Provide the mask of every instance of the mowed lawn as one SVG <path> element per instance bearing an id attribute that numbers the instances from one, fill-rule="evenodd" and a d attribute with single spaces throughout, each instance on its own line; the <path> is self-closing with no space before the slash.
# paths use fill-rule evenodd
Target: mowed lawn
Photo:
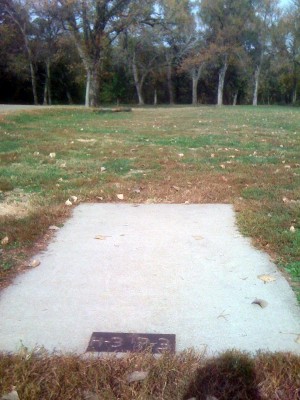
<path id="1" fill-rule="evenodd" d="M 2 244 L 0 276 L 1 286 L 5 286 L 18 270 L 26 268 L 28 256 L 45 244 L 50 233 L 49 226 L 62 224 L 72 207 L 80 202 L 189 203 L 232 203 L 237 213 L 239 228 L 244 234 L 251 237 L 256 245 L 269 253 L 275 261 L 292 280 L 295 290 L 299 289 L 300 271 L 300 109 L 285 107 L 207 107 L 144 108 L 122 113 L 102 113 L 81 108 L 55 108 L 7 115 L 0 118 L 0 191 L 0 238 Z M 69 198 L 73 206 L 64 204 Z M 79 198 L 75 203 L 71 196 Z"/>

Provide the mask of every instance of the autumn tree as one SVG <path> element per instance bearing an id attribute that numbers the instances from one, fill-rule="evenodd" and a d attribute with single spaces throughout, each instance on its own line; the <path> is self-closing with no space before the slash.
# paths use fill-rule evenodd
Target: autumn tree
<path id="1" fill-rule="evenodd" d="M 202 56 L 204 61 L 205 60 L 215 64 L 219 71 L 218 76 L 218 88 L 217 105 L 223 105 L 223 95 L 226 72 L 233 59 L 241 58 L 245 55 L 243 46 L 244 32 L 253 11 L 251 0 L 217 0 L 213 1 L 207 0 L 201 0 L 200 16 L 206 28 L 205 37 L 206 35 L 207 46 Z"/>

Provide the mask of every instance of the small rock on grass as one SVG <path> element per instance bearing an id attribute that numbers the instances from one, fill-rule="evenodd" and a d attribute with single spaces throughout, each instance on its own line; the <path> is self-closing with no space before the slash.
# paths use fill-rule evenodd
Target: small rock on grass
<path id="1" fill-rule="evenodd" d="M 135 371 L 127 375 L 127 382 L 130 383 L 142 381 L 148 377 L 149 373 L 148 371 Z"/>
<path id="2" fill-rule="evenodd" d="M 124 200 L 124 195 L 122 194 L 117 194 L 117 198 L 120 200 Z"/>
<path id="3" fill-rule="evenodd" d="M 51 227 L 50 225 L 48 229 L 51 230 L 55 231 L 60 229 L 60 228 L 54 225 L 51 225 Z"/>
<path id="4" fill-rule="evenodd" d="M 20 400 L 19 396 L 16 390 L 14 389 L 16 389 L 13 385 L 11 392 L 3 395 L 0 399 L 1 400 Z"/>
<path id="5" fill-rule="evenodd" d="M 29 264 L 28 267 L 35 268 L 39 266 L 40 265 L 40 261 L 36 259 L 32 260 Z"/>
<path id="6" fill-rule="evenodd" d="M 8 236 L 6 236 L 1 240 L 1 244 L 4 246 L 8 244 L 9 243 L 9 239 Z"/>
<path id="7" fill-rule="evenodd" d="M 72 206 L 72 202 L 68 199 L 65 203 L 65 205 L 70 206 Z"/>
<path id="8" fill-rule="evenodd" d="M 97 394 L 94 393 L 87 390 L 85 392 L 84 390 L 83 397 L 84 395 L 84 400 L 100 400 L 100 399 Z"/>

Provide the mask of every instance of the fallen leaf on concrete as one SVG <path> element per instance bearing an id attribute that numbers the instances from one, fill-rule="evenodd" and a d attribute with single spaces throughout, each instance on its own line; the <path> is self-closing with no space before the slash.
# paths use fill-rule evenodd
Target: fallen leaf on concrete
<path id="1" fill-rule="evenodd" d="M 8 244 L 9 243 L 9 239 L 7 235 L 6 237 L 5 237 L 1 240 L 1 244 L 4 246 Z"/>
<path id="2" fill-rule="evenodd" d="M 196 240 L 203 240 L 204 238 L 202 236 L 198 235 L 194 235 L 193 238 Z"/>
<path id="3" fill-rule="evenodd" d="M 256 304 L 260 306 L 262 308 L 266 308 L 268 305 L 267 301 L 260 299 L 255 299 L 252 303 L 252 304 Z"/>
<path id="4" fill-rule="evenodd" d="M 72 202 L 68 199 L 65 203 L 65 205 L 70 206 L 72 206 Z"/>
<path id="5" fill-rule="evenodd" d="M 127 377 L 127 382 L 129 383 L 142 381 L 142 380 L 146 379 L 149 373 L 148 371 L 134 371 L 134 372 L 129 374 Z"/>
<path id="6" fill-rule="evenodd" d="M 263 275 L 260 275 L 257 277 L 265 283 L 267 283 L 271 282 L 276 281 L 276 278 L 270 275 L 266 274 L 261 274 Z"/>
<path id="7" fill-rule="evenodd" d="M 122 194 L 117 194 L 117 198 L 120 200 L 124 200 L 124 195 Z"/>
<path id="8" fill-rule="evenodd" d="M 55 158 L 56 157 L 56 153 L 52 152 L 54 153 L 50 153 L 49 156 L 51 158 Z"/>
<path id="9" fill-rule="evenodd" d="M 35 259 L 31 261 L 28 266 L 32 268 L 35 268 L 40 265 L 40 261 L 36 259 Z"/>
<path id="10" fill-rule="evenodd" d="M 14 385 L 11 392 L 3 395 L 0 400 L 20 400 L 19 396 L 16 390 L 15 389 Z"/>
<path id="11" fill-rule="evenodd" d="M 296 343 L 299 344 L 300 344 L 300 335 L 298 335 L 298 336 L 295 340 Z"/>
<path id="12" fill-rule="evenodd" d="M 96 238 L 94 239 L 99 240 L 106 240 L 107 237 L 111 237 L 109 236 L 102 235 L 98 235 L 94 237 Z"/>
<path id="13" fill-rule="evenodd" d="M 54 225 L 51 225 L 51 227 L 50 225 L 48 229 L 51 230 L 55 230 L 53 231 L 58 230 L 60 229 L 60 228 Z"/>

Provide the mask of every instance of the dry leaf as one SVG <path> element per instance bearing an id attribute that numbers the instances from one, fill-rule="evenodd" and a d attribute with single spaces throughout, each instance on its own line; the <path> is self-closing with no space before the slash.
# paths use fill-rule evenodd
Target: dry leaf
<path id="1" fill-rule="evenodd" d="M 40 265 L 40 261 L 36 259 L 35 259 L 31 261 L 28 266 L 32 268 L 35 268 Z"/>
<path id="2" fill-rule="evenodd" d="M 193 238 L 196 240 L 203 240 L 204 238 L 202 236 L 198 235 L 194 235 Z"/>
<path id="3" fill-rule="evenodd" d="M 223 169 L 225 169 L 226 168 L 224 164 L 222 164 L 219 166 Z"/>
<path id="4" fill-rule="evenodd" d="M 294 226 L 292 225 L 290 228 L 290 232 L 295 233 L 296 230 Z"/>
<path id="5" fill-rule="evenodd" d="M 40 153 L 37 151 L 36 150 L 33 154 L 35 155 L 33 156 L 38 156 Z"/>
<path id="6" fill-rule="evenodd" d="M 105 172 L 106 170 L 106 168 L 102 166 L 100 169 L 101 172 Z"/>
<path id="7" fill-rule="evenodd" d="M 68 199 L 65 203 L 65 205 L 70 206 L 72 206 L 72 202 Z"/>
<path id="8" fill-rule="evenodd" d="M 54 153 L 50 153 L 49 156 L 51 158 L 55 158 L 56 157 L 56 153 L 52 152 Z"/>
<path id="9" fill-rule="evenodd" d="M 260 306 L 262 308 L 266 308 L 268 305 L 267 301 L 260 299 L 255 299 L 252 303 L 252 304 L 256 304 Z"/>
<path id="10" fill-rule="evenodd" d="M 7 235 L 6 237 L 5 237 L 1 240 L 1 244 L 4 246 L 8 244 L 9 243 L 9 239 Z"/>
<path id="11" fill-rule="evenodd" d="M 129 374 L 127 377 L 127 382 L 129 383 L 142 381 L 142 380 L 146 379 L 149 373 L 148 371 L 134 371 L 134 372 Z"/>
<path id="12" fill-rule="evenodd" d="M 96 238 L 94 239 L 101 240 L 106 240 L 107 237 L 111 237 L 109 236 L 102 235 L 98 235 L 94 237 Z"/>
<path id="13" fill-rule="evenodd" d="M 184 154 L 183 153 L 179 153 L 178 156 L 180 157 L 184 157 Z"/>
<path id="14" fill-rule="evenodd" d="M 71 200 L 72 199 L 74 203 L 77 202 L 78 198 L 77 196 L 71 196 Z"/>
<path id="15" fill-rule="evenodd" d="M 181 190 L 180 189 L 179 187 L 174 185 L 174 186 L 171 187 L 177 191 Z"/>
<path id="16" fill-rule="evenodd" d="M 65 168 L 66 167 L 66 163 L 62 163 L 60 166 L 61 168 Z"/>
<path id="17" fill-rule="evenodd" d="M 262 274 L 264 275 L 260 275 L 257 277 L 265 283 L 267 283 L 271 282 L 276 281 L 276 278 L 272 276 L 267 274 Z"/>
<path id="18" fill-rule="evenodd" d="M 117 194 L 117 198 L 120 200 L 124 200 L 124 195 L 122 194 Z"/>
<path id="19" fill-rule="evenodd" d="M 51 230 L 55 230 L 53 231 L 58 230 L 60 229 L 60 228 L 54 225 L 52 225 L 47 229 Z"/>

